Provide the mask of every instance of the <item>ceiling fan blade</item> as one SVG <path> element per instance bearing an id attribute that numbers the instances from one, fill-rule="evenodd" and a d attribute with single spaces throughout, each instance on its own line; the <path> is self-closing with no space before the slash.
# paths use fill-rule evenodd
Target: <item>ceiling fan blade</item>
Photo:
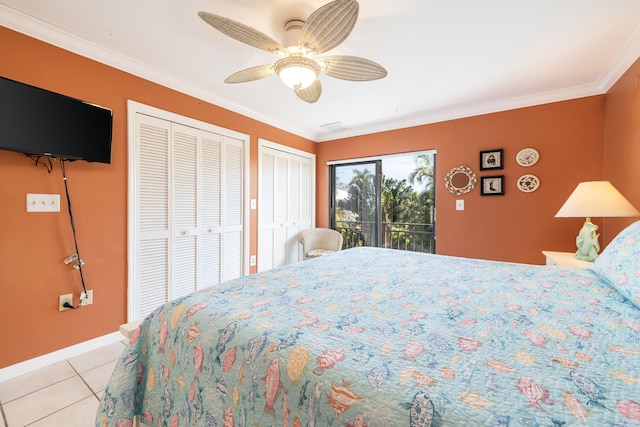
<path id="1" fill-rule="evenodd" d="M 324 62 L 323 72 L 328 76 L 344 80 L 355 81 L 368 81 L 383 78 L 387 75 L 386 69 L 374 62 L 364 58 L 352 56 L 335 55 L 319 58 L 317 58 L 320 63 Z"/>
<path id="2" fill-rule="evenodd" d="M 316 53 L 323 53 L 335 47 L 344 41 L 354 28 L 358 16 L 359 6 L 357 0 L 336 0 L 319 8 L 310 15 L 305 22 L 301 30 L 299 37 L 299 46 L 309 45 L 316 49 Z"/>
<path id="3" fill-rule="evenodd" d="M 316 80 L 308 87 L 304 89 L 295 90 L 296 95 L 302 100 L 309 103 L 315 103 L 319 98 L 321 94 L 322 90 L 322 86 L 320 80 L 316 78 Z"/>
<path id="4" fill-rule="evenodd" d="M 237 72 L 227 77 L 224 81 L 226 83 L 240 83 L 252 81 L 264 78 L 274 74 L 273 65 L 271 64 L 264 65 L 248 68 Z"/>
<path id="5" fill-rule="evenodd" d="M 251 27 L 224 17 L 206 12 L 202 11 L 197 14 L 206 22 L 224 34 L 236 40 L 251 46 L 273 53 L 284 52 L 282 45 L 265 34 Z"/>

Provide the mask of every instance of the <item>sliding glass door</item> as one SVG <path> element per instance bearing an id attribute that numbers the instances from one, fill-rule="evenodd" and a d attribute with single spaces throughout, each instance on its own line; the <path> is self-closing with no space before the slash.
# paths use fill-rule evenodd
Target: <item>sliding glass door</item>
<path id="1" fill-rule="evenodd" d="M 366 162 L 350 163 L 330 166 L 331 184 L 330 216 L 331 220 L 331 228 L 338 230 L 343 234 L 345 248 L 360 246 L 379 246 L 380 238 L 380 220 L 381 204 L 380 194 L 381 160 Z"/>
<path id="2" fill-rule="evenodd" d="M 372 246 L 431 253 L 435 253 L 435 152 L 430 151 L 397 155 L 330 165 L 330 211 L 331 227 L 342 233 L 344 240 L 343 248 L 362 246 Z"/>

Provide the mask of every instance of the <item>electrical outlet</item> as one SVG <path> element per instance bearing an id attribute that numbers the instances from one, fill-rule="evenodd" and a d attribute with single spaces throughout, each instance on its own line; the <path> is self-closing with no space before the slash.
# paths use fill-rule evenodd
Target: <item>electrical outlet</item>
<path id="1" fill-rule="evenodd" d="M 60 212 L 60 194 L 32 194 L 28 193 L 26 196 L 26 208 L 27 212 Z"/>
<path id="2" fill-rule="evenodd" d="M 255 266 L 256 264 L 256 257 L 257 256 L 253 255 L 251 256 L 250 257 L 250 266 Z"/>
<path id="3" fill-rule="evenodd" d="M 73 305 L 73 294 L 65 294 L 59 296 L 59 311 L 63 311 L 71 309 L 69 308 L 64 306 L 65 303 L 69 303 L 72 307 Z"/>
<path id="4" fill-rule="evenodd" d="M 87 290 L 85 299 L 84 297 L 83 299 L 83 293 L 81 293 L 80 298 L 80 306 L 84 306 L 93 304 L 93 291 L 91 290 Z"/>

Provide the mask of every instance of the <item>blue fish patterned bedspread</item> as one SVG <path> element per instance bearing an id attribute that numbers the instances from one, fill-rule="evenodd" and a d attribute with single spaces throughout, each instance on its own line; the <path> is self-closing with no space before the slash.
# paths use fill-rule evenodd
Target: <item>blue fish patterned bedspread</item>
<path id="1" fill-rule="evenodd" d="M 125 349 L 104 392 L 96 418 L 96 426 L 129 426 L 135 414 L 143 424 L 157 426 L 353 426 L 640 426 L 640 311 L 590 270 L 506 263 L 370 248 L 356 248 L 235 280 L 162 305 L 144 320 Z"/>

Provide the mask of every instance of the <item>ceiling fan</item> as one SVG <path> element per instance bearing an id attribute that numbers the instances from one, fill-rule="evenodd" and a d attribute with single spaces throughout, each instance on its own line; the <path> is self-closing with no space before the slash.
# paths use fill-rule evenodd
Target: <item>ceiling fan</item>
<path id="1" fill-rule="evenodd" d="M 353 29 L 358 16 L 359 6 L 357 0 L 335 0 L 317 9 L 304 21 L 295 19 L 287 22 L 285 26 L 285 33 L 282 44 L 254 28 L 221 16 L 202 11 L 198 13 L 200 18 L 227 36 L 251 46 L 276 54 L 281 58 L 274 63 L 248 68 L 234 73 L 225 79 L 225 83 L 242 83 L 256 80 L 277 74 L 287 86 L 291 87 L 299 98 L 309 103 L 315 103 L 319 98 L 323 87 L 318 77 L 322 73 L 335 78 L 352 81 L 368 81 L 382 78 L 387 75 L 387 71 L 377 63 L 361 57 L 341 55 L 317 56 L 332 49 L 345 40 Z"/>

